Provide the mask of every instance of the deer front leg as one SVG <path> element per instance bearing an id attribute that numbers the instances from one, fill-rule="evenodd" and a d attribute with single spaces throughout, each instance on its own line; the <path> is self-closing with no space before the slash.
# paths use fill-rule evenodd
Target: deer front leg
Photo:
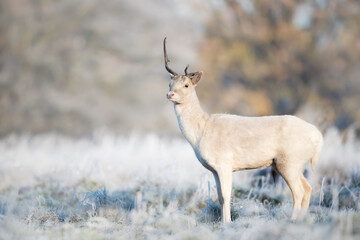
<path id="1" fill-rule="evenodd" d="M 231 170 L 227 170 L 221 169 L 221 170 L 214 172 L 213 173 L 216 183 L 217 187 L 218 197 L 222 209 L 221 214 L 221 219 L 223 223 L 230 222 L 231 222 L 230 202 L 231 198 L 232 180 L 232 172 Z"/>

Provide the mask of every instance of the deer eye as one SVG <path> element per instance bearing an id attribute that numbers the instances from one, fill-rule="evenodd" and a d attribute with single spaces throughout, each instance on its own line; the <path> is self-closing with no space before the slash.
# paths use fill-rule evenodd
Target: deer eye
<path id="1" fill-rule="evenodd" d="M 188 88 L 189 85 L 187 84 L 183 87 Z"/>

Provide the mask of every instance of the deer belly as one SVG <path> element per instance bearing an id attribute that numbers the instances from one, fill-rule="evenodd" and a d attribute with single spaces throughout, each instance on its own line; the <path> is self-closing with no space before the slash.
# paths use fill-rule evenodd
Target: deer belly
<path id="1" fill-rule="evenodd" d="M 250 169 L 261 169 L 265 168 L 269 166 L 273 163 L 274 159 L 273 158 L 270 158 L 262 160 L 246 161 L 240 161 L 242 160 L 235 161 L 233 168 L 233 171 L 245 170 Z"/>

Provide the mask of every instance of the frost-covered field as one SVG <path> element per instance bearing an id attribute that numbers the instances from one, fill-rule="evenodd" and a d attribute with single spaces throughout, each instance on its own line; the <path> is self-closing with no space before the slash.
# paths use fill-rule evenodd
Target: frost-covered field
<path id="1" fill-rule="evenodd" d="M 275 186 L 268 175 L 260 175 L 258 171 L 247 171 L 234 173 L 234 183 L 232 203 L 232 216 L 234 221 L 230 224 L 223 226 L 218 222 L 219 210 L 213 177 L 196 159 L 189 145 L 181 139 L 160 137 L 155 134 L 122 136 L 115 136 L 108 133 L 98 133 L 89 138 L 76 140 L 52 134 L 33 136 L 10 136 L 0 141 L 0 239 L 185 239 L 360 239 L 360 144 L 350 132 L 345 141 L 335 129 L 326 132 L 323 152 L 319 161 L 315 175 L 310 171 L 306 172 L 314 187 L 309 213 L 303 222 L 289 222 L 292 206 L 290 191 L 281 180 Z"/>

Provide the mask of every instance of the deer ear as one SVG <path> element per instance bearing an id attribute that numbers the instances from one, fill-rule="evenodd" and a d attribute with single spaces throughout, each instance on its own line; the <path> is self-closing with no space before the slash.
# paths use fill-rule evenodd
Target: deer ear
<path id="1" fill-rule="evenodd" d="M 188 74 L 188 76 L 191 80 L 192 84 L 196 86 L 197 84 L 201 79 L 203 73 L 201 70 L 200 72 L 196 72 Z"/>

